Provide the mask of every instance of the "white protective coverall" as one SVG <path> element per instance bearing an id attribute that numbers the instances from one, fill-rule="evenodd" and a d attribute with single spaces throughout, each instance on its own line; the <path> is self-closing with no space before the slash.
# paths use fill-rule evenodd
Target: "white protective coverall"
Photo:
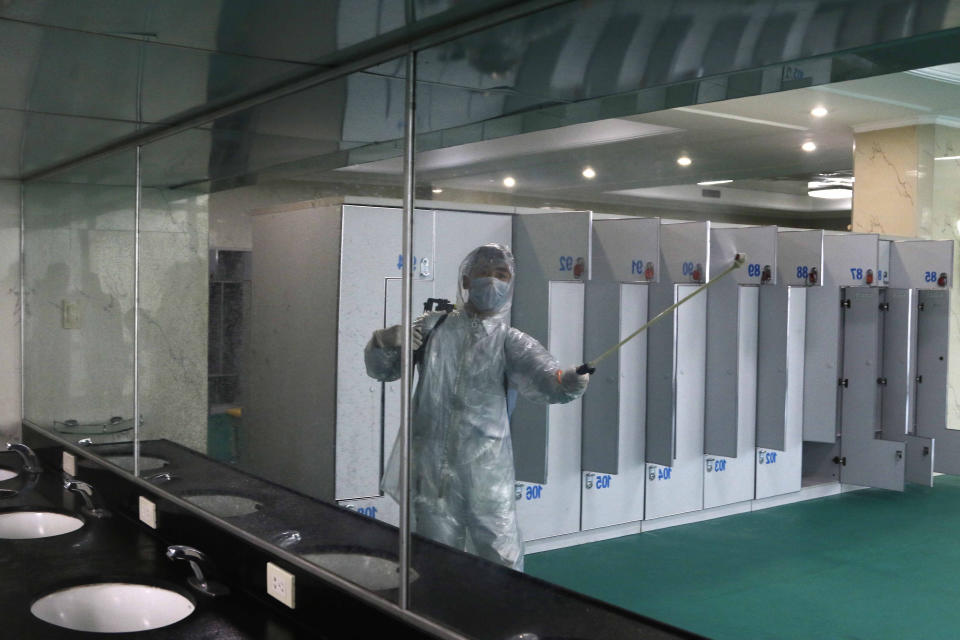
<path id="1" fill-rule="evenodd" d="M 461 263 L 457 307 L 438 325 L 443 312 L 429 312 L 413 323 L 426 344 L 412 405 L 412 505 L 413 531 L 460 550 L 468 550 L 467 537 L 479 556 L 522 571 L 523 545 L 517 522 L 514 490 L 515 472 L 506 394 L 508 385 L 530 400 L 542 403 L 566 403 L 583 394 L 590 376 L 576 374 L 573 367 L 561 370 L 556 359 L 534 338 L 508 325 L 514 284 L 515 264 L 509 247 L 490 243 L 473 250 Z M 394 381 L 400 377 L 400 348 L 382 347 L 376 333 L 364 350 L 367 374 L 380 381 Z M 384 474 L 384 490 L 397 499 L 399 476 L 398 438 Z M 491 287 L 490 268 L 509 272 L 508 282 Z"/>

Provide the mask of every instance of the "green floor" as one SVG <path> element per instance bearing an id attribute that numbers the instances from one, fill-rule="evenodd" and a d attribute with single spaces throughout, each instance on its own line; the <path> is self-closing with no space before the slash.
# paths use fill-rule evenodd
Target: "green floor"
<path id="1" fill-rule="evenodd" d="M 905 493 L 867 490 L 569 548 L 527 555 L 527 573 L 716 639 L 773 638 L 913 639 L 960 638 L 960 477 L 938 476 L 934 489 L 909 485 Z"/>

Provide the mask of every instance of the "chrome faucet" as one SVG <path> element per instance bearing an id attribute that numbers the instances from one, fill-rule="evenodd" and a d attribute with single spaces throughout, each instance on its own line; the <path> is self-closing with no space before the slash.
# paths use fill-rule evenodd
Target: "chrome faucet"
<path id="1" fill-rule="evenodd" d="M 80 495 L 84 502 L 83 512 L 95 518 L 104 518 L 110 515 L 109 511 L 103 508 L 95 507 L 92 498 L 94 490 L 90 484 L 72 479 L 67 479 L 64 483 L 64 489 L 74 492 Z"/>
<path id="2" fill-rule="evenodd" d="M 22 460 L 23 466 L 23 470 L 29 473 L 40 473 L 42 468 L 36 455 L 30 447 L 22 443 L 7 443 L 7 450 L 17 452 Z"/>
<path id="3" fill-rule="evenodd" d="M 188 577 L 188 583 L 191 587 L 204 594 L 214 597 L 229 594 L 229 588 L 222 584 L 205 578 L 198 563 L 210 564 L 209 560 L 205 554 L 195 548 L 183 545 L 172 545 L 167 548 L 166 555 L 171 561 L 182 560 L 188 561 L 193 572 L 193 576 Z"/>
<path id="4" fill-rule="evenodd" d="M 155 484 L 159 484 L 169 482 L 177 478 L 178 477 L 168 472 L 160 472 L 146 478 L 146 480 L 151 482 Z"/>

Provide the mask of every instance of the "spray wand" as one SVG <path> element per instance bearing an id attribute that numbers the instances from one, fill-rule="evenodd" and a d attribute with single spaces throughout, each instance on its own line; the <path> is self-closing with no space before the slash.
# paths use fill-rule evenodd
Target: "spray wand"
<path id="1" fill-rule="evenodd" d="M 580 375 L 595 373 L 597 364 L 617 351 L 627 343 L 644 331 L 671 313 L 678 307 L 708 288 L 741 266 L 746 262 L 746 253 L 737 253 L 734 257 L 733 264 L 717 276 L 701 286 L 677 302 L 663 310 L 656 316 L 624 339 L 595 358 L 580 365 L 575 371 Z"/>

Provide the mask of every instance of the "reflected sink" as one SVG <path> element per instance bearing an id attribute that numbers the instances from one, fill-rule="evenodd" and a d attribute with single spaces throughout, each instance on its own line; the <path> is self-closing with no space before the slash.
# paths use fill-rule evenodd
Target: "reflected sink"
<path id="1" fill-rule="evenodd" d="M 140 456 L 140 473 L 162 468 L 168 464 L 167 460 L 160 458 L 148 456 Z M 134 468 L 134 457 L 131 455 L 108 455 L 103 458 L 109 462 L 118 466 L 128 471 L 133 472 Z"/>
<path id="2" fill-rule="evenodd" d="M 29 539 L 50 537 L 65 534 L 83 527 L 84 521 L 76 517 L 49 511 L 10 511 L 0 513 L 0 539 Z"/>
<path id="3" fill-rule="evenodd" d="M 328 551 L 303 554 L 304 559 L 354 583 L 369 590 L 376 591 L 382 591 L 399 588 L 400 580 L 399 574 L 400 570 L 399 564 L 396 560 L 386 557 L 347 551 Z M 414 581 L 420 576 L 415 570 L 410 569 L 410 583 Z"/>
<path id="4" fill-rule="evenodd" d="M 241 496 L 225 494 L 206 493 L 180 496 L 185 500 L 219 517 L 227 518 L 247 515 L 255 512 L 260 509 L 262 505 L 254 500 Z"/>
<path id="5" fill-rule="evenodd" d="M 8 468 L 0 467 L 0 481 L 5 481 L 16 477 L 20 474 L 18 472 Z"/>
<path id="6" fill-rule="evenodd" d="M 42 597 L 32 604 L 31 613 L 38 618 L 53 625 L 79 631 L 109 633 L 128 633 L 165 627 L 185 618 L 194 611 L 195 606 L 192 600 L 175 591 L 147 585 L 124 583 L 96 583 L 59 590 Z"/>

